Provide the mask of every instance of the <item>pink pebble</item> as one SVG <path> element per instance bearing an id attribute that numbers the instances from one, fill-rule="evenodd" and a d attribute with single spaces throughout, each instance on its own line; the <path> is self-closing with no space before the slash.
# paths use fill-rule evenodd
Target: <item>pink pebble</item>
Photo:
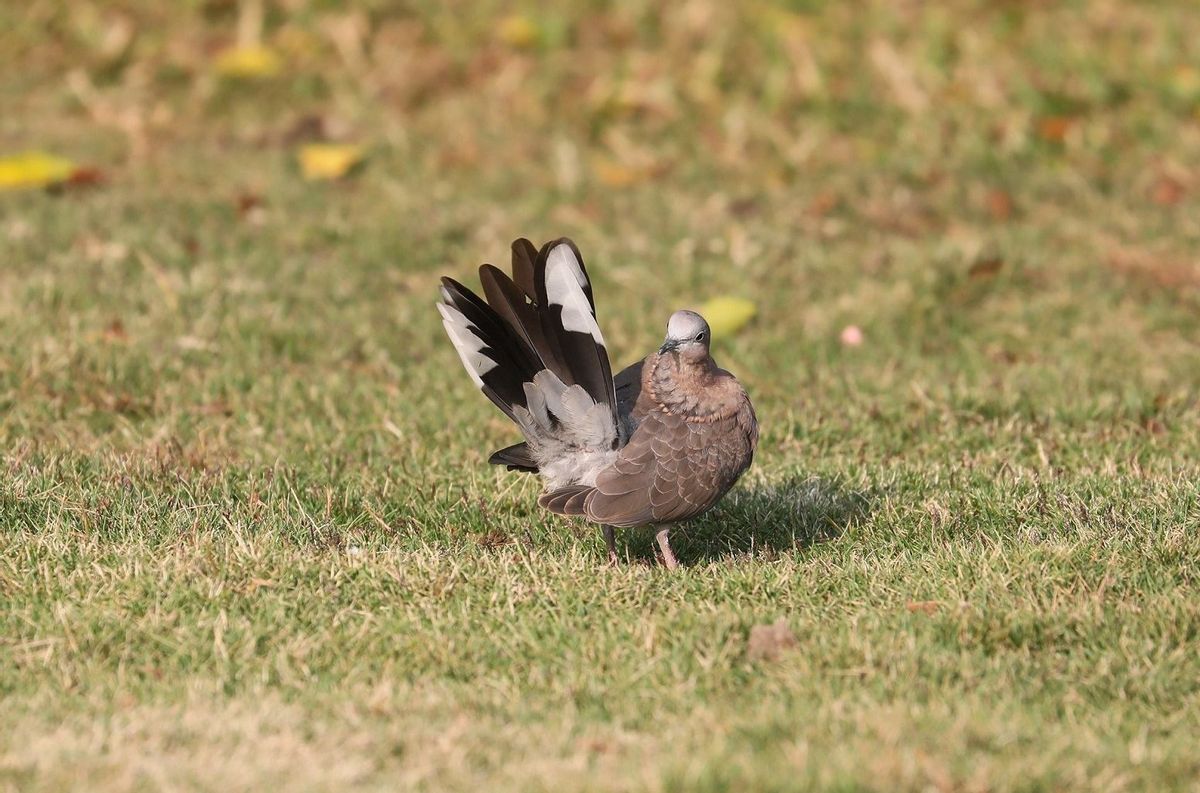
<path id="1" fill-rule="evenodd" d="M 843 345 L 854 347 L 860 346 L 864 340 L 864 335 L 861 329 L 856 325 L 848 325 L 840 332 L 840 340 Z"/>

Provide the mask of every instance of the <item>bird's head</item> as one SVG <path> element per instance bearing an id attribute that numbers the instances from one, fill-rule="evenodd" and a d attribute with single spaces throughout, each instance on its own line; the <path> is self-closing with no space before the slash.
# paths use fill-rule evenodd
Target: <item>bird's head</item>
<path id="1" fill-rule="evenodd" d="M 702 360 L 708 356 L 711 333 L 708 324 L 700 314 L 689 310 L 680 310 L 673 313 L 668 322 L 665 340 L 659 351 L 661 353 L 673 353 L 685 359 L 696 361 Z"/>

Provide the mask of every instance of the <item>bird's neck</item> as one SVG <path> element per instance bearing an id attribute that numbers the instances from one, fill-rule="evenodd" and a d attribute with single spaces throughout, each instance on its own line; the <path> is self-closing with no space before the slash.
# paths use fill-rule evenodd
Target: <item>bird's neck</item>
<path id="1" fill-rule="evenodd" d="M 644 391 L 649 394 L 658 408 L 670 413 L 682 415 L 699 420 L 726 415 L 734 406 L 734 396 L 728 386 L 732 383 L 736 390 L 736 384 L 728 375 L 718 368 L 711 357 L 691 358 L 668 352 L 655 354 L 652 365 L 647 367 L 644 376 Z"/>

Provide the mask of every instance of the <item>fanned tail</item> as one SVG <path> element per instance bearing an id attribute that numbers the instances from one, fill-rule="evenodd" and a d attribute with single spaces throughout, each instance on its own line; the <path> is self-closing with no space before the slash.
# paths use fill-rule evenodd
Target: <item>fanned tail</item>
<path id="1" fill-rule="evenodd" d="M 495 452 L 489 462 L 518 470 L 536 471 L 569 447 L 598 451 L 615 449 L 619 442 L 617 402 L 608 352 L 597 322 L 591 285 L 575 243 L 565 238 L 549 242 L 538 251 L 523 237 L 512 244 L 512 277 L 487 263 L 479 269 L 486 302 L 453 279 L 443 278 L 443 303 L 439 305 L 445 327 L 466 369 L 483 392 L 523 430 L 527 441 Z"/>

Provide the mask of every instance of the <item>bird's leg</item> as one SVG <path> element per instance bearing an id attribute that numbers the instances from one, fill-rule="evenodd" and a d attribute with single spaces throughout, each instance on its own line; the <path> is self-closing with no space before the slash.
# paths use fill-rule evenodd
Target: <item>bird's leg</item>
<path id="1" fill-rule="evenodd" d="M 606 544 L 609 562 L 612 566 L 619 564 L 619 559 L 616 548 L 615 535 L 615 530 L 613 526 L 605 524 L 602 527 Z"/>
<path id="2" fill-rule="evenodd" d="M 663 561 L 666 567 L 671 570 L 678 568 L 678 563 L 669 545 L 669 537 L 670 525 L 658 527 L 654 527 L 656 531 L 655 535 L 657 542 L 662 553 Z"/>

